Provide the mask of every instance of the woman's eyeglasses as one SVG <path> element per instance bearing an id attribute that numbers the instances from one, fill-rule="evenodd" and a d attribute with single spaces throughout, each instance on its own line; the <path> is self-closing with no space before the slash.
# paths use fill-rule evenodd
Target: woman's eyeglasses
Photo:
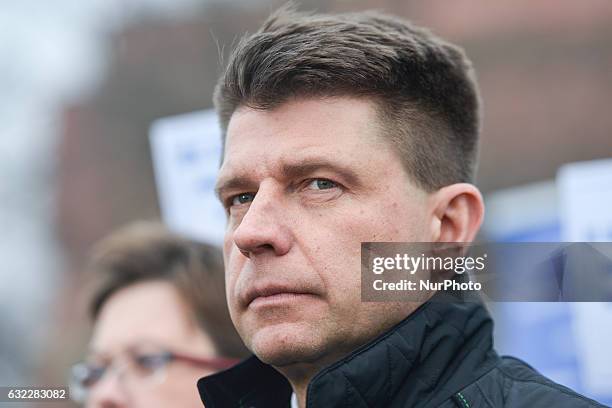
<path id="1" fill-rule="evenodd" d="M 70 394 L 72 399 L 78 402 L 84 402 L 90 393 L 104 377 L 113 372 L 123 379 L 125 385 L 131 387 L 144 387 L 162 383 L 165 379 L 167 366 L 173 362 L 181 362 L 216 371 L 228 368 L 236 364 L 239 360 L 235 359 L 194 357 L 190 355 L 165 350 L 161 348 L 148 346 L 149 347 L 131 348 L 112 358 L 91 358 L 76 364 L 72 367 L 70 375 Z"/>

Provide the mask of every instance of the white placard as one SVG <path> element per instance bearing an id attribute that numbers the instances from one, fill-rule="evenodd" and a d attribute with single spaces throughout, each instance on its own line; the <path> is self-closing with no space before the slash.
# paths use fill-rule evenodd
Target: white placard
<path id="1" fill-rule="evenodd" d="M 163 220 L 171 230 L 197 240 L 218 245 L 222 244 L 226 221 L 225 212 L 215 196 L 214 189 L 221 156 L 221 135 L 216 114 L 212 109 L 159 119 L 152 124 L 150 132 L 150 140 L 158 194 Z"/>
<path id="2" fill-rule="evenodd" d="M 612 241 L 612 159 L 572 163 L 561 167 L 557 176 L 557 183 L 560 201 L 561 231 L 563 241 L 579 242 L 607 242 Z"/>

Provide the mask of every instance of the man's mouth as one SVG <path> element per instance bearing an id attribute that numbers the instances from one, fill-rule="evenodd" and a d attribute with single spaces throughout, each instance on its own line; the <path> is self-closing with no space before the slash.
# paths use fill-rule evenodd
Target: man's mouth
<path id="1" fill-rule="evenodd" d="M 297 301 L 303 300 L 308 297 L 314 297 L 315 294 L 304 289 L 283 285 L 272 284 L 268 285 L 254 286 L 248 290 L 247 290 L 244 303 L 246 307 L 280 306 Z"/>

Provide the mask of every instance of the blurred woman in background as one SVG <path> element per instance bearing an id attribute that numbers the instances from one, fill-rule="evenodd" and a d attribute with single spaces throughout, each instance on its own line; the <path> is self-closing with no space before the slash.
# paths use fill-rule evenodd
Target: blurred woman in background
<path id="1" fill-rule="evenodd" d="M 88 354 L 84 360 L 71 369 L 71 393 L 74 399 L 90 407 L 202 407 L 196 385 L 197 379 L 228 367 L 249 354 L 231 323 L 225 300 L 223 261 L 220 251 L 211 246 L 190 242 L 167 231 L 162 225 L 155 223 L 136 223 L 119 230 L 103 240 L 94 249 L 90 269 L 94 274 L 93 291 L 90 302 L 90 312 L 94 326 Z"/>

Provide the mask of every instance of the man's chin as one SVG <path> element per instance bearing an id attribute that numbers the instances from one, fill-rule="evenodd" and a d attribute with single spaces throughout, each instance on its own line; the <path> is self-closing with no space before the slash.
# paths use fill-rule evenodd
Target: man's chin
<path id="1" fill-rule="evenodd" d="M 319 332 L 315 329 L 308 327 L 304 324 L 296 323 L 282 323 L 261 328 L 256 331 L 249 342 L 250 348 L 255 355 L 262 361 L 267 364 L 277 367 L 282 367 L 299 363 L 312 363 L 317 361 L 323 353 L 324 349 Z"/>

